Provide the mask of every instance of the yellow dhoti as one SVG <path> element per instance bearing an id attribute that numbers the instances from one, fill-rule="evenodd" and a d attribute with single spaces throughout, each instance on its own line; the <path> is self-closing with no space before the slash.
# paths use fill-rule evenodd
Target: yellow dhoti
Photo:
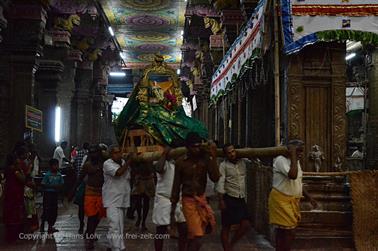
<path id="1" fill-rule="evenodd" d="M 300 197 L 290 196 L 284 194 L 273 188 L 269 196 L 269 203 L 268 201 L 269 209 L 269 222 L 282 228 L 291 229 L 296 227 L 301 219 L 299 201 L 300 203 Z"/>

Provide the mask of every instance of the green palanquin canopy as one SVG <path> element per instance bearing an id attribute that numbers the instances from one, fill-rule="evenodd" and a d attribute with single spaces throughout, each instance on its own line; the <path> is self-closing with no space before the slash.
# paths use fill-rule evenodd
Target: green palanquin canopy
<path id="1" fill-rule="evenodd" d="M 116 132 L 120 141 L 125 128 L 129 130 L 137 128 L 142 128 L 161 144 L 166 145 L 172 145 L 172 142 L 181 142 L 189 132 L 197 132 L 202 138 L 207 139 L 208 135 L 207 129 L 201 122 L 186 115 L 181 104 L 182 100 L 182 96 L 176 73 L 161 60 L 158 58 L 155 63 L 144 70 L 143 77 L 141 81 L 134 89 L 126 105 L 120 114 L 116 122 Z"/>

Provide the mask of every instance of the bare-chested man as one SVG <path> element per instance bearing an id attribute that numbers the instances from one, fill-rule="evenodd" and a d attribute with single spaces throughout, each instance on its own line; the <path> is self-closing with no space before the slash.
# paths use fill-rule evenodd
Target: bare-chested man
<path id="1" fill-rule="evenodd" d="M 205 193 L 208 173 L 211 181 L 216 182 L 220 179 L 220 175 L 216 159 L 216 146 L 213 142 L 208 150 L 201 146 L 202 140 L 197 133 L 189 133 L 186 138 L 185 142 L 188 153 L 177 160 L 171 198 L 172 205 L 171 216 L 171 223 L 174 222 L 174 215 L 176 204 L 179 200 L 181 191 L 182 195 L 182 209 L 187 223 L 189 244 L 188 245 L 188 251 L 198 251 L 201 246 L 201 237 L 215 228 L 215 220 L 214 213 L 206 201 Z"/>

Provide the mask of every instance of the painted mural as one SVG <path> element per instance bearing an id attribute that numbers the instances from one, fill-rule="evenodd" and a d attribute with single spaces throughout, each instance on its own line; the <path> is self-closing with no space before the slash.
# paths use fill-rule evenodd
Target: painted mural
<path id="1" fill-rule="evenodd" d="M 173 64 L 180 63 L 181 57 L 181 52 L 182 38 L 181 31 L 183 30 L 186 2 L 182 0 L 100 0 L 108 19 L 115 32 L 118 41 L 124 52 L 125 58 L 125 62 L 128 67 L 138 66 L 142 63 L 151 63 L 156 53 L 163 55 L 165 62 Z"/>

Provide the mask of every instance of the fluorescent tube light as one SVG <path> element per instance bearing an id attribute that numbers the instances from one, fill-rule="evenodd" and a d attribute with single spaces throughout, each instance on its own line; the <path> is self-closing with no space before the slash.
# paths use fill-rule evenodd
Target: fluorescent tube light
<path id="1" fill-rule="evenodd" d="M 58 106 L 56 106 L 55 111 L 55 142 L 60 142 L 61 134 L 61 108 Z"/>
<path id="2" fill-rule="evenodd" d="M 110 35 L 114 37 L 114 35 L 115 35 L 113 30 L 111 26 L 108 27 L 108 28 Z"/>
<path id="3" fill-rule="evenodd" d="M 356 53 L 352 53 L 348 54 L 345 58 L 345 60 L 349 60 L 356 56 Z"/>
<path id="4" fill-rule="evenodd" d="M 110 72 L 109 75 L 113 77 L 125 77 L 126 75 L 126 73 L 124 72 Z"/>

